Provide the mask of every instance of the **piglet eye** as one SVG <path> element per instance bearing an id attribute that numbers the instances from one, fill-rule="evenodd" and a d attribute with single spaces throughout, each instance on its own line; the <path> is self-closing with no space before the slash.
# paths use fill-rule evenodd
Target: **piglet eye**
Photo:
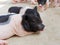
<path id="1" fill-rule="evenodd" d="M 32 22 L 35 22 L 35 20 L 32 20 Z"/>

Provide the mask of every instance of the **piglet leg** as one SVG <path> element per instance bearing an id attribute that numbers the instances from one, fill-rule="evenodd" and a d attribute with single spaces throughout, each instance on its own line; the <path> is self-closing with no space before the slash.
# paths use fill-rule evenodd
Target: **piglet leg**
<path id="1" fill-rule="evenodd" d="M 8 45 L 8 43 L 4 40 L 0 40 L 0 45 Z"/>

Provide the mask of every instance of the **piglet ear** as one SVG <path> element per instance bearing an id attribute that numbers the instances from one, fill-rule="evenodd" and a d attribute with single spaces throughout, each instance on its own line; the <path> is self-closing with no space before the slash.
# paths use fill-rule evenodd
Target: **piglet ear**
<path id="1" fill-rule="evenodd" d="M 35 5 L 34 10 L 37 11 L 37 6 L 36 7 Z"/>
<path id="2" fill-rule="evenodd" d="M 29 24 L 27 15 L 23 15 L 22 18 L 23 18 L 21 23 L 23 27 L 25 30 L 25 31 L 29 32 L 30 30 L 30 25 Z"/>

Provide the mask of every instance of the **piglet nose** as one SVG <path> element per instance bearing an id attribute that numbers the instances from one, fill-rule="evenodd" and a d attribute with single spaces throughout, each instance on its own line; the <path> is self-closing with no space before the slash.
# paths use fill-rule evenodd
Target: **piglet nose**
<path id="1" fill-rule="evenodd" d="M 41 24 L 39 25 L 38 25 L 40 30 L 43 30 L 45 26 L 46 25 Z"/>

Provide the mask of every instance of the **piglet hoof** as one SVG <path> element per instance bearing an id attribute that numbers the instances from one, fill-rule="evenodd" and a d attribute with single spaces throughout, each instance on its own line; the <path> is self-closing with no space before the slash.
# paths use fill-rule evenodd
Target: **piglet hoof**
<path id="1" fill-rule="evenodd" d="M 34 1 L 37 2 L 37 0 Z"/>
<path id="2" fill-rule="evenodd" d="M 6 41 L 2 40 L 0 40 L 0 45 L 8 45 L 8 43 Z"/>
<path id="3" fill-rule="evenodd" d="M 19 1 L 13 0 L 12 3 L 14 4 L 18 2 Z"/>
<path id="4" fill-rule="evenodd" d="M 56 4 L 55 7 L 60 7 L 60 4 Z"/>
<path id="5" fill-rule="evenodd" d="M 24 1 L 25 0 L 20 0 L 20 3 Z"/>
<path id="6" fill-rule="evenodd" d="M 33 5 L 37 4 L 35 2 L 31 2 L 32 6 Z"/>

